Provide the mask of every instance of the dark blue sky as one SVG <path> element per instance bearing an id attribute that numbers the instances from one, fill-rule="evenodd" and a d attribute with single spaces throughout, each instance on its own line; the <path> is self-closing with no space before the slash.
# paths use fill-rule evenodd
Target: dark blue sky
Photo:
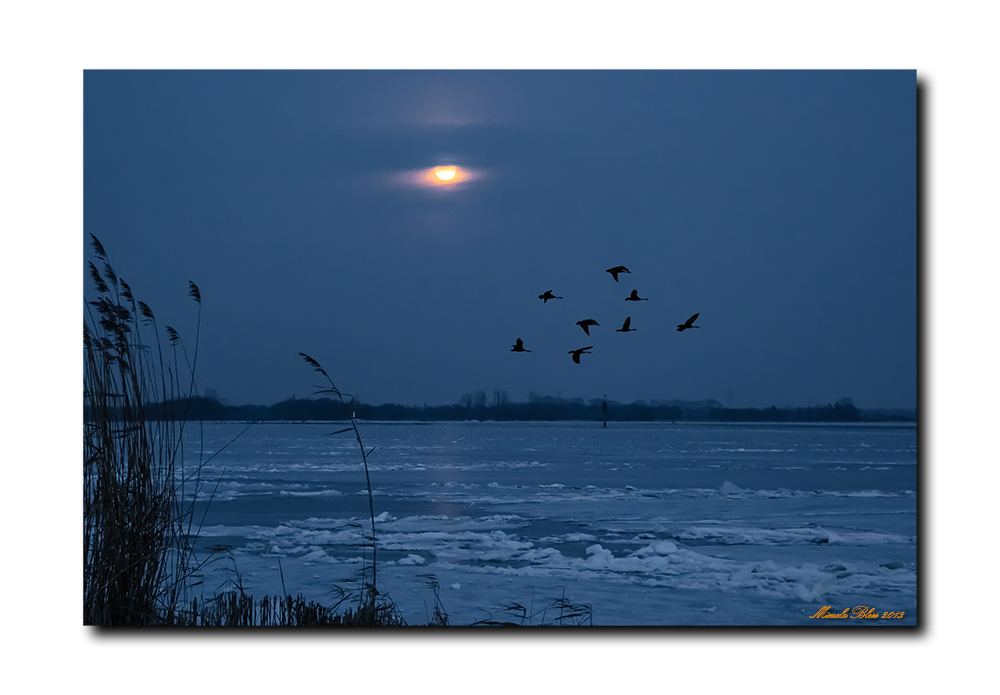
<path id="1" fill-rule="evenodd" d="M 197 382 L 231 403 L 264 403 L 309 395 L 317 379 L 297 354 L 305 351 L 323 363 L 339 386 L 370 403 L 454 403 L 467 391 L 503 389 L 516 401 L 534 393 L 620 400 L 714 398 L 733 406 L 814 405 L 852 396 L 860 407 L 914 407 L 917 388 L 916 74 L 912 71 L 834 72 L 509 71 L 123 72 L 87 71 L 84 80 L 84 232 L 101 238 L 117 271 L 158 316 L 193 342 L 195 307 L 187 295 L 188 278 L 200 286 L 204 303 Z M 473 176 L 449 189 L 414 185 L 406 174 L 454 163 Z M 701 329 L 678 333 L 674 327 L 696 311 Z M 615 283 L 605 269 L 621 263 L 633 271 Z M 587 317 L 601 322 L 588 338 L 574 322 Z M 590 345 L 594 350 L 575 365 L 566 351 Z M 543 303 L 536 297 L 549 288 L 566 299 Z M 624 302 L 633 287 L 649 302 Z M 509 352 L 519 336 L 531 354 Z M 627 315 L 636 333 L 616 333 Z"/>

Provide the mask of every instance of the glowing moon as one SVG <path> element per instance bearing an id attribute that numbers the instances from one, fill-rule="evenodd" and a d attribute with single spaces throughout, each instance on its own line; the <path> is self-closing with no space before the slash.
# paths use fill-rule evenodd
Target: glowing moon
<path id="1" fill-rule="evenodd" d="M 421 169 L 401 172 L 397 175 L 401 183 L 422 187 L 437 188 L 443 190 L 460 188 L 468 182 L 481 178 L 483 172 L 454 165 L 439 165 Z"/>

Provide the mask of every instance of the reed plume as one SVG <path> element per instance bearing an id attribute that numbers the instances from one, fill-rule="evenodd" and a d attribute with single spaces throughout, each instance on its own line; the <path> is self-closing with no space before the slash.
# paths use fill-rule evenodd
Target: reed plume
<path id="1" fill-rule="evenodd" d="M 178 622 L 180 608 L 186 604 L 189 583 L 198 569 L 191 544 L 193 502 L 187 505 L 182 487 L 189 479 L 184 470 L 183 421 L 169 416 L 165 404 L 190 400 L 194 387 L 193 373 L 182 382 L 177 363 L 165 358 L 153 313 L 145 303 L 136 300 L 130 286 L 116 274 L 101 242 L 91 234 L 92 249 L 104 266 L 103 275 L 95 263 L 89 262 L 90 280 L 98 296 L 85 304 L 84 339 L 84 577 L 84 623 L 90 625 L 148 625 Z M 182 343 L 179 332 L 167 326 L 167 335 L 174 348 Z M 159 417 L 155 417 L 149 406 L 160 403 Z M 193 287 L 200 308 L 200 295 Z"/>
<path id="2" fill-rule="evenodd" d="M 350 394 L 346 394 L 336 387 L 332 379 L 318 361 L 306 354 L 299 352 L 300 356 L 318 373 L 325 378 L 330 386 L 315 389 L 318 394 L 332 394 L 338 397 L 346 411 L 350 413 L 351 427 L 334 433 L 338 434 L 353 430 L 361 453 L 366 479 L 371 525 L 370 545 L 372 549 L 371 582 L 363 581 L 363 586 L 359 596 L 359 604 L 356 613 L 352 618 L 356 624 L 381 625 L 403 624 L 400 616 L 397 622 L 398 612 L 394 603 L 386 596 L 381 595 L 377 588 L 377 545 L 373 496 L 367 457 L 374 449 L 366 451 L 357 425 L 354 408 L 355 398 Z"/>

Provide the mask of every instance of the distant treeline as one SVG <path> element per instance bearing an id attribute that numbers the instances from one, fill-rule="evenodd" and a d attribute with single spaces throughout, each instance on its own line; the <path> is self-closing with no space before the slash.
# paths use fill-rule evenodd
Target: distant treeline
<path id="1" fill-rule="evenodd" d="M 395 404 L 371 405 L 358 402 L 349 407 L 330 398 L 308 399 L 289 399 L 269 406 L 255 405 L 231 406 L 214 399 L 202 397 L 147 405 L 147 418 L 168 420 L 181 419 L 197 421 L 232 420 L 253 421 L 280 420 L 285 421 L 344 420 L 350 418 L 352 410 L 358 419 L 389 421 L 464 421 L 468 420 L 511 421 L 653 421 L 788 422 L 916 422 L 916 412 L 912 410 L 860 410 L 849 398 L 824 406 L 789 408 L 726 408 L 716 400 L 655 402 L 636 401 L 628 404 L 600 399 L 566 399 L 530 394 L 528 402 L 509 402 L 503 397 L 495 397 L 493 404 L 487 405 L 484 398 L 463 398 L 460 403 L 441 406 L 407 406 Z"/>

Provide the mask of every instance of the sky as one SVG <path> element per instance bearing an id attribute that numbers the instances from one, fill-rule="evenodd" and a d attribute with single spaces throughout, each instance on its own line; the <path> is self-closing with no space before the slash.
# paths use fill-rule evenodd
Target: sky
<path id="1" fill-rule="evenodd" d="M 469 392 L 503 390 L 515 402 L 534 394 L 632 401 L 715 399 L 730 407 L 812 406 L 852 397 L 860 408 L 915 408 L 917 395 L 917 108 L 915 71 L 546 71 L 122 71 L 86 70 L 83 82 L 84 261 L 92 260 L 90 233 L 101 240 L 118 275 L 193 347 L 198 309 L 186 293 L 189 279 L 202 295 L 197 386 L 234 405 L 310 397 L 318 377 L 298 356 L 303 351 L 320 361 L 340 388 L 369 403 L 450 404 Z M 459 183 L 428 186 L 428 174 L 435 166 L 457 166 Z M 698 311 L 697 329 L 678 333 L 676 326 Z M 576 322 L 590 317 L 600 323 L 586 336 Z M 620 264 L 631 270 L 616 282 L 606 270 Z M 568 351 L 593 346 L 576 365 Z M 543 303 L 537 296 L 548 290 L 564 298 Z M 531 353 L 510 352 L 517 337 Z M 625 302 L 633 288 L 648 301 Z M 627 316 L 635 332 L 617 332 Z"/>

